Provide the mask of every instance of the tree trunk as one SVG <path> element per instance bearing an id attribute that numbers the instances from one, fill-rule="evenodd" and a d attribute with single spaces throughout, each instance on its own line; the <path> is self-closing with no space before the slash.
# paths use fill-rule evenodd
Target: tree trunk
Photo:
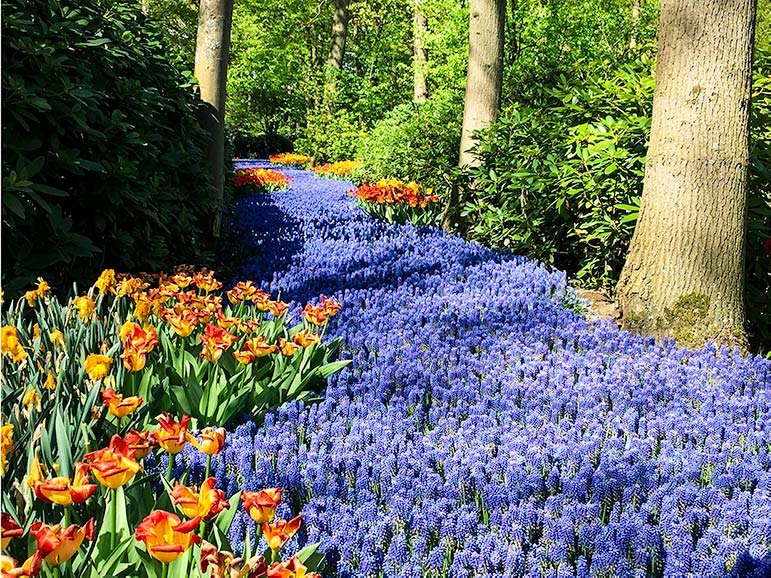
<path id="1" fill-rule="evenodd" d="M 224 118 L 227 74 L 233 6 L 233 0 L 200 0 L 194 73 L 199 83 L 201 98 L 204 104 L 201 114 L 204 126 L 209 130 L 212 136 L 208 152 L 208 157 L 212 186 L 212 199 L 214 206 L 211 225 L 211 234 L 214 239 L 220 238 L 222 207 L 224 199 Z"/>
<path id="2" fill-rule="evenodd" d="M 469 44 L 469 57 L 460 148 L 459 164 L 460 168 L 479 166 L 480 160 L 469 152 L 477 140 L 473 138 L 473 132 L 487 128 L 496 120 L 501 96 L 506 0 L 471 0 L 470 9 Z M 452 228 L 455 219 L 453 215 L 464 204 L 466 194 L 455 189 L 452 193 L 442 219 L 442 225 L 445 230 Z"/>
<path id="3" fill-rule="evenodd" d="M 334 0 L 334 6 L 332 30 L 332 40 L 329 55 L 327 61 L 326 79 L 324 93 L 326 102 L 330 107 L 335 98 L 337 77 L 342 67 L 344 59 L 346 44 L 347 31 L 349 19 L 349 0 Z"/>
<path id="4" fill-rule="evenodd" d="M 415 0 L 414 4 L 413 21 L 413 61 L 414 83 L 414 101 L 420 103 L 424 102 L 427 98 L 427 87 L 426 76 L 427 54 L 425 43 L 428 30 L 426 17 L 423 11 L 421 0 Z"/>
<path id="5" fill-rule="evenodd" d="M 636 29 L 639 23 L 640 17 L 640 0 L 633 0 L 633 3 L 631 13 L 631 31 L 629 44 L 629 48 L 633 49 L 637 47 L 637 41 L 636 36 L 637 32 Z"/>
<path id="6" fill-rule="evenodd" d="M 747 209 L 749 128 L 752 53 L 756 0 L 661 0 L 659 43 L 652 123 L 640 215 L 617 289 L 626 328 L 658 337 L 669 334 L 685 345 L 697 346 L 711 338 L 726 343 L 745 343 L 743 295 L 746 216 Z"/>
<path id="7" fill-rule="evenodd" d="M 479 165 L 479 160 L 468 152 L 475 143 L 472 133 L 489 127 L 496 119 L 501 96 L 502 66 L 506 1 L 502 0 L 471 0 L 470 11 L 469 50 L 469 60 L 464 105 L 464 112 L 459 167 Z"/>

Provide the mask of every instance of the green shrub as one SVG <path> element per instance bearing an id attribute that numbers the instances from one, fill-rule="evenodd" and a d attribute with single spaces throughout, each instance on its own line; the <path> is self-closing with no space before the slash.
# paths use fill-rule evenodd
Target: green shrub
<path id="1" fill-rule="evenodd" d="M 503 112 L 499 121 L 481 140 L 476 150 L 484 164 L 470 173 L 478 192 L 463 209 L 470 222 L 470 236 L 482 242 L 524 253 L 566 269 L 585 285 L 599 287 L 612 285 L 622 266 L 634 226 L 641 192 L 654 83 L 649 70 L 652 61 L 646 58 L 635 64 L 623 66 L 605 77 L 569 82 L 563 77 L 559 86 L 545 91 L 539 108 L 516 107 Z"/>
<path id="2" fill-rule="evenodd" d="M 356 143 L 363 137 L 363 133 L 352 113 L 343 110 L 332 113 L 320 110 L 308 118 L 308 124 L 304 136 L 299 138 L 295 142 L 295 148 L 299 153 L 313 157 L 315 163 L 334 162 L 353 158 L 356 150 Z"/>
<path id="3" fill-rule="evenodd" d="M 200 262 L 203 244 L 202 221 L 207 212 L 206 136 L 195 117 L 197 102 L 190 79 L 175 68 L 165 50 L 160 28 L 142 15 L 137 4 L 96 0 L 9 0 L 3 3 L 2 45 L 3 132 L 2 155 L 3 272 L 5 289 L 11 292 L 42 274 L 56 287 L 65 281 L 88 279 L 105 265 L 123 270 L 158 270 L 179 261 Z"/>
<path id="4" fill-rule="evenodd" d="M 448 176 L 453 174 L 458 161 L 463 103 L 463 93 L 454 91 L 441 91 L 432 95 L 426 102 L 421 104 L 411 103 L 397 106 L 367 134 L 361 143 L 356 157 L 364 163 L 362 169 L 357 176 L 357 180 L 375 182 L 383 178 L 395 178 L 406 182 L 414 180 L 423 185 L 435 189 L 446 188 Z"/>

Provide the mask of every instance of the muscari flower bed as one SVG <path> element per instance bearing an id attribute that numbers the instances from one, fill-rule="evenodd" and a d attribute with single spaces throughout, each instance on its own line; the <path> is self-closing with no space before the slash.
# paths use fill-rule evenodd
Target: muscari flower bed
<path id="1" fill-rule="evenodd" d="M 257 256 L 243 270 L 244 277 L 272 280 L 263 288 L 299 302 L 322 293 L 337 295 L 344 308 L 336 332 L 352 365 L 330 379 L 322 403 L 293 402 L 266 416 L 263 424 L 244 423 L 228 436 L 225 449 L 211 466 L 225 493 L 282 486 L 285 498 L 276 515 L 304 512 L 304 527 L 287 546 L 292 550 L 317 540 L 326 556 L 325 575 L 342 577 L 489 576 L 567 577 L 572 576 L 768 576 L 771 533 L 771 459 L 769 455 L 771 362 L 712 347 L 695 352 L 622 333 L 609 322 L 587 322 L 563 275 L 525 258 L 493 252 L 428 227 L 388 225 L 364 215 L 346 194 L 351 183 L 315 179 L 305 171 L 286 171 L 294 180 L 292 191 L 239 199 L 233 222 Z M 204 459 L 189 448 L 176 463 L 203 478 Z M 240 511 L 232 522 L 235 533 L 254 532 L 252 519 Z"/>

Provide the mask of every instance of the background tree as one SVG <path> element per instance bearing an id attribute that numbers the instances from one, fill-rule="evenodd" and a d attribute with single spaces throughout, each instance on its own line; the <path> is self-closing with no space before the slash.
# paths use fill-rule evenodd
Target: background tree
<path id="1" fill-rule="evenodd" d="M 211 140 L 208 151 L 213 203 L 215 207 L 212 217 L 211 234 L 215 239 L 220 236 L 222 209 L 224 200 L 224 124 L 227 71 L 230 49 L 230 41 L 233 5 L 233 0 L 201 0 L 199 6 L 198 30 L 195 57 L 195 75 L 198 80 L 202 100 L 205 104 L 201 112 L 202 123 L 209 129 Z"/>
<path id="2" fill-rule="evenodd" d="M 332 23 L 331 40 L 329 54 L 327 60 L 326 79 L 324 93 L 324 102 L 327 107 L 332 107 L 335 99 L 337 80 L 343 65 L 345 54 L 348 27 L 350 15 L 349 10 L 349 0 L 334 0 L 334 8 L 332 16 Z"/>
<path id="3" fill-rule="evenodd" d="M 425 102 L 428 93 L 426 81 L 426 69 L 428 57 L 425 43 L 428 30 L 427 22 L 422 4 L 422 0 L 414 0 L 413 27 L 413 56 L 414 102 Z"/>
<path id="4" fill-rule="evenodd" d="M 745 341 L 743 292 L 748 180 L 750 99 L 755 0 L 662 0 L 659 30 L 659 46 L 651 132 L 640 215 L 618 286 L 618 297 L 627 327 L 650 333 L 679 333 L 693 339 L 713 338 L 734 343 Z"/>
<path id="5" fill-rule="evenodd" d="M 502 71 L 506 4 L 504 0 L 472 0 L 470 11 L 469 39 L 467 76 L 459 163 L 461 167 L 479 165 L 479 160 L 472 154 L 471 149 L 475 141 L 474 132 L 488 128 L 496 120 L 501 97 Z"/>

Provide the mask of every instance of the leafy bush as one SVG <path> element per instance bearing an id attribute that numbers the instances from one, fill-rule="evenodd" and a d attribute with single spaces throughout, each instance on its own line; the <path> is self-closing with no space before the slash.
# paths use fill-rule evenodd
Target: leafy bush
<path id="1" fill-rule="evenodd" d="M 499 122 L 480 142 L 477 152 L 484 162 L 481 167 L 470 172 L 479 192 L 463 210 L 471 222 L 471 237 L 497 247 L 506 247 L 567 269 L 586 285 L 603 286 L 611 285 L 623 264 L 626 250 L 633 231 L 642 185 L 653 89 L 649 59 L 643 59 L 638 63 L 622 67 L 606 77 L 570 83 L 563 77 L 560 87 L 546 90 L 543 108 L 534 109 L 518 107 L 503 113 Z"/>
<path id="2" fill-rule="evenodd" d="M 357 177 L 358 182 L 374 182 L 384 178 L 393 178 L 405 181 L 414 180 L 437 189 L 446 185 L 447 178 L 453 173 L 458 162 L 463 101 L 463 93 L 454 91 L 439 91 L 431 96 L 424 104 L 411 103 L 397 106 L 367 134 L 360 145 L 357 157 L 364 163 Z"/>
<path id="3" fill-rule="evenodd" d="M 304 135 L 295 141 L 295 146 L 298 152 L 313 157 L 315 162 L 328 162 L 349 159 L 355 156 L 356 145 L 363 136 L 363 132 L 353 114 L 343 109 L 333 113 L 323 111 L 319 111 L 309 116 L 307 128 Z"/>
<path id="4" fill-rule="evenodd" d="M 271 155 L 282 152 L 291 151 L 293 147 L 291 140 L 279 134 L 265 134 L 257 136 L 251 136 L 236 132 L 231 135 L 230 139 L 232 143 L 234 154 L 237 158 L 266 158 Z"/>
<path id="5" fill-rule="evenodd" d="M 159 27 L 140 13 L 138 5 L 92 0 L 10 0 L 3 4 L 2 56 L 3 120 L 2 166 L 3 270 L 6 290 L 14 291 L 41 274 L 54 281 L 91 278 L 104 264 L 125 270 L 156 270 L 181 261 L 200 262 L 204 244 L 202 221 L 208 211 L 205 145 L 208 138 L 195 117 L 197 103 L 189 78 L 170 64 Z"/>

